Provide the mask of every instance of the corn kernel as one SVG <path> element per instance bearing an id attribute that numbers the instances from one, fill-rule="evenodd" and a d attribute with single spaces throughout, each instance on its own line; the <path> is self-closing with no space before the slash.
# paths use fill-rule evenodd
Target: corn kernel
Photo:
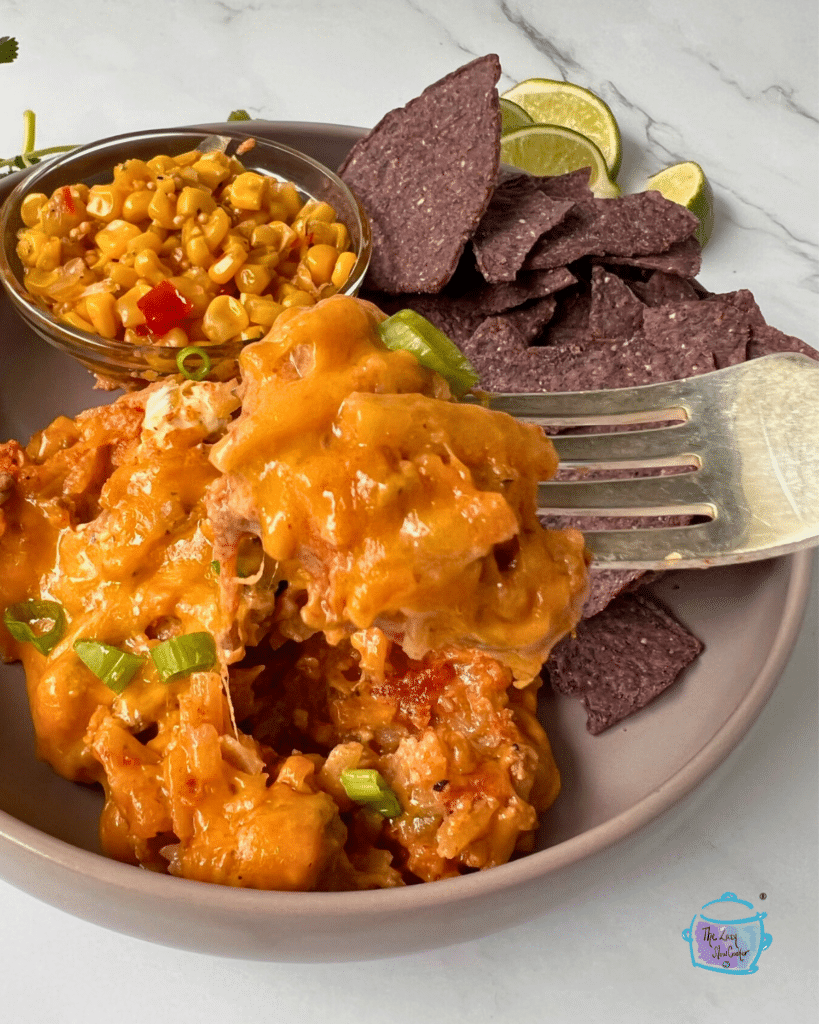
<path id="1" fill-rule="evenodd" d="M 32 227 L 37 224 L 41 208 L 47 203 L 48 198 L 45 194 L 39 193 L 30 193 L 22 200 L 20 211 L 21 218 L 26 227 Z"/>
<path id="2" fill-rule="evenodd" d="M 274 250 L 260 248 L 251 250 L 248 256 L 248 262 L 262 266 L 272 273 L 277 268 L 280 257 Z"/>
<path id="3" fill-rule="evenodd" d="M 300 306 L 311 306 L 315 304 L 315 298 L 307 292 L 297 289 L 281 301 L 285 309 Z"/>
<path id="4" fill-rule="evenodd" d="M 158 343 L 164 346 L 179 348 L 184 348 L 190 344 L 190 340 L 185 330 L 181 327 L 174 327 L 164 335 L 157 339 Z"/>
<path id="5" fill-rule="evenodd" d="M 154 193 L 145 189 L 140 189 L 130 193 L 123 201 L 122 212 L 122 217 L 126 220 L 133 223 L 138 223 L 149 218 L 148 209 L 153 198 Z"/>
<path id="6" fill-rule="evenodd" d="M 240 302 L 232 296 L 221 295 L 214 298 L 209 305 L 203 318 L 202 329 L 209 340 L 216 344 L 221 344 L 240 334 L 249 324 L 248 314 Z"/>
<path id="7" fill-rule="evenodd" d="M 260 264 L 244 263 L 235 275 L 235 279 L 237 287 L 241 293 L 261 294 L 268 286 L 272 278 L 272 271 Z"/>
<path id="8" fill-rule="evenodd" d="M 134 269 L 119 262 L 112 262 L 106 268 L 106 277 L 112 284 L 118 288 L 127 290 L 135 285 L 138 279 L 138 275 Z"/>
<path id="9" fill-rule="evenodd" d="M 230 228 L 230 218 L 225 210 L 220 207 L 214 210 L 202 227 L 202 232 L 209 248 L 213 253 L 225 238 Z"/>
<path id="10" fill-rule="evenodd" d="M 300 213 L 300 218 L 309 221 L 324 222 L 330 224 L 336 221 L 336 213 L 333 207 L 326 202 L 322 201 L 310 200 L 305 204 Z"/>
<path id="11" fill-rule="evenodd" d="M 336 288 L 340 289 L 344 287 L 356 263 L 357 259 L 356 254 L 351 252 L 342 252 L 338 257 L 333 271 L 331 277 L 331 282 Z"/>
<path id="12" fill-rule="evenodd" d="M 185 276 L 191 272 L 186 272 L 186 275 L 173 276 L 169 279 L 183 298 L 191 304 L 193 316 L 199 317 L 203 315 L 213 297 L 212 283 L 205 273 L 203 283 L 202 279 Z"/>
<path id="13" fill-rule="evenodd" d="M 144 188 L 145 184 L 154 180 L 154 173 L 145 161 L 134 158 L 114 167 L 114 183 L 120 186 L 132 189 L 139 187 Z"/>
<path id="14" fill-rule="evenodd" d="M 106 338 L 115 338 L 119 326 L 116 314 L 115 300 L 109 291 L 91 293 L 85 297 L 85 312 L 96 332 Z"/>
<path id="15" fill-rule="evenodd" d="M 213 152 L 205 155 L 191 166 L 199 175 L 201 181 L 208 187 L 213 190 L 228 178 L 230 173 L 227 159 L 223 153 Z"/>
<path id="16" fill-rule="evenodd" d="M 39 226 L 45 233 L 52 236 L 65 237 L 74 228 L 88 218 L 85 205 L 79 194 L 77 186 L 66 186 L 56 190 L 48 201 L 40 208 Z M 70 192 L 73 210 L 69 210 L 65 196 L 64 188 Z"/>
<path id="17" fill-rule="evenodd" d="M 46 240 L 38 256 L 35 264 L 38 269 L 49 271 L 59 268 L 64 261 L 63 251 L 64 247 L 61 238 L 52 237 Z"/>
<path id="18" fill-rule="evenodd" d="M 233 206 L 242 210 L 257 211 L 261 210 L 265 199 L 266 179 L 262 176 L 254 172 L 244 172 L 239 174 L 226 190 Z"/>
<path id="19" fill-rule="evenodd" d="M 136 254 L 144 250 L 150 250 L 156 253 L 161 252 L 163 245 L 163 241 L 156 232 L 152 230 L 148 230 L 133 237 L 128 243 L 126 249 L 126 253 L 131 253 Z"/>
<path id="20" fill-rule="evenodd" d="M 157 285 L 162 281 L 171 276 L 170 272 L 162 263 L 158 255 L 154 250 L 147 248 L 136 253 L 134 260 L 134 270 L 138 273 L 140 278 L 147 280 L 153 285 Z"/>
<path id="21" fill-rule="evenodd" d="M 277 201 L 283 204 L 287 212 L 287 219 L 292 219 L 296 217 L 303 206 L 303 202 L 298 190 L 294 184 L 290 182 L 286 182 L 281 184 L 278 190 Z"/>
<path id="22" fill-rule="evenodd" d="M 226 284 L 239 270 L 245 262 L 246 254 L 244 250 L 238 247 L 232 247 L 213 263 L 208 269 L 208 277 L 217 284 Z"/>
<path id="23" fill-rule="evenodd" d="M 185 254 L 193 265 L 207 270 L 215 260 L 204 236 L 202 233 L 193 236 L 184 248 Z"/>
<path id="24" fill-rule="evenodd" d="M 196 163 L 201 157 L 201 152 L 198 150 L 191 150 L 174 157 L 175 168 L 185 168 L 190 167 Z"/>
<path id="25" fill-rule="evenodd" d="M 109 260 L 121 257 L 125 252 L 130 241 L 141 233 L 137 226 L 126 221 L 119 219 L 111 222 L 104 228 L 97 232 L 95 239 L 95 244 L 105 258 Z"/>
<path id="26" fill-rule="evenodd" d="M 342 222 L 335 222 L 331 227 L 335 235 L 334 244 L 340 253 L 351 248 L 351 242 L 348 229 Z"/>
<path id="27" fill-rule="evenodd" d="M 147 167 L 156 175 L 168 174 L 173 165 L 173 159 L 166 155 L 158 155 L 147 161 Z"/>
<path id="28" fill-rule="evenodd" d="M 124 203 L 124 198 L 121 190 L 112 185 L 93 185 L 89 191 L 89 196 L 87 206 L 87 212 L 93 217 L 108 223 L 113 220 L 121 217 Z"/>
<path id="29" fill-rule="evenodd" d="M 132 328 L 145 323 L 145 316 L 136 304 L 150 290 L 152 286 L 146 282 L 140 280 L 136 285 L 117 299 L 115 303 L 117 315 L 125 328 Z"/>
<path id="30" fill-rule="evenodd" d="M 63 321 L 76 328 L 94 334 L 94 329 L 91 323 L 83 318 L 73 311 L 69 311 L 60 314 L 60 319 Z"/>
<path id="31" fill-rule="evenodd" d="M 210 192 L 202 188 L 186 186 L 182 190 L 177 201 L 176 211 L 178 215 L 185 217 L 194 217 L 201 212 L 209 216 L 216 208 L 216 202 Z"/>
<path id="32" fill-rule="evenodd" d="M 305 222 L 303 230 L 298 233 L 306 240 L 308 245 L 322 244 L 335 246 L 337 234 L 333 226 L 325 222 L 310 219 Z"/>
<path id="33" fill-rule="evenodd" d="M 297 236 L 294 230 L 282 221 L 276 221 L 257 227 L 251 235 L 251 243 L 254 248 L 268 248 L 278 253 L 290 248 L 297 240 Z"/>
<path id="34" fill-rule="evenodd" d="M 158 188 L 153 197 L 148 207 L 148 214 L 150 218 L 162 227 L 171 230 L 175 227 L 174 219 L 176 215 L 176 205 L 175 196 Z"/>
<path id="35" fill-rule="evenodd" d="M 267 217 L 268 221 L 286 221 L 288 218 L 288 211 L 286 206 L 277 200 L 268 200 L 267 209 Z"/>
<path id="36" fill-rule="evenodd" d="M 245 212 L 241 220 L 235 226 L 234 231 L 249 240 L 257 227 L 267 223 L 269 218 L 266 212 L 260 211 L 255 212 Z"/>
<path id="37" fill-rule="evenodd" d="M 281 304 L 266 296 L 260 297 L 250 294 L 245 294 L 241 298 L 251 323 L 265 327 L 270 327 L 280 314 L 284 308 Z"/>
<path id="38" fill-rule="evenodd" d="M 239 336 L 239 340 L 246 342 L 254 341 L 259 339 L 264 336 L 265 332 L 264 328 L 259 325 L 252 325 L 242 332 Z"/>
<path id="39" fill-rule="evenodd" d="M 16 248 L 16 254 L 25 267 L 35 267 L 37 258 L 42 249 L 45 242 L 48 237 L 41 231 L 33 229 L 25 232 L 20 232 Z"/>
<path id="40" fill-rule="evenodd" d="M 338 253 L 332 245 L 324 244 L 318 244 L 310 247 L 305 257 L 305 264 L 314 283 L 319 285 L 330 281 L 337 261 Z"/>

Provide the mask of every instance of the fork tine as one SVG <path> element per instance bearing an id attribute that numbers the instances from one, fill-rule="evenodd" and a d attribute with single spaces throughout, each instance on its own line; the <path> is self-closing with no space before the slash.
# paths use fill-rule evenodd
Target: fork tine
<path id="1" fill-rule="evenodd" d="M 689 421 L 679 425 L 647 430 L 599 434 L 571 435 L 561 435 L 551 438 L 562 464 L 579 463 L 600 468 L 614 467 L 631 463 L 659 466 L 664 465 L 699 465 L 696 453 L 700 446 L 698 425 Z"/>
<path id="2" fill-rule="evenodd" d="M 577 515 L 587 514 L 617 516 L 685 514 L 715 516 L 716 511 L 700 471 L 675 475 L 615 480 L 572 482 L 554 481 L 538 485 L 538 514 L 563 513 Z"/>
<path id="3" fill-rule="evenodd" d="M 526 395 L 528 410 L 540 408 L 549 423 L 553 412 L 570 410 L 577 421 L 591 407 L 625 423 L 664 420 L 669 405 L 679 405 L 689 421 L 680 427 L 556 439 L 564 459 L 572 454 L 581 465 L 608 458 L 634 469 L 640 463 L 630 460 L 631 446 L 650 462 L 655 456 L 653 444 L 662 438 L 685 438 L 700 467 L 693 472 L 662 477 L 610 481 L 556 482 L 541 486 L 539 497 L 543 511 L 562 507 L 562 511 L 596 516 L 704 512 L 714 516 L 708 522 L 680 527 L 656 527 L 609 531 L 586 531 L 586 541 L 600 568 L 639 568 L 702 567 L 774 557 L 818 544 L 819 532 L 819 363 L 803 354 L 782 353 L 753 360 L 690 380 L 632 390 L 554 396 L 559 402 Z M 662 411 L 651 396 L 668 400 Z"/>
<path id="4" fill-rule="evenodd" d="M 613 390 L 535 394 L 496 394 L 490 397 L 489 408 L 542 425 L 608 424 L 648 422 L 663 420 L 686 419 L 686 407 L 692 399 L 696 400 L 696 390 L 691 386 L 698 378 Z"/>
<path id="5" fill-rule="evenodd" d="M 594 557 L 593 564 L 599 568 L 659 570 L 682 568 L 704 568 L 727 561 L 723 556 L 715 556 L 716 552 L 731 551 L 730 562 L 750 561 L 760 557 L 760 552 L 751 548 L 743 550 L 732 523 L 716 519 L 692 526 L 602 531 L 592 531 L 584 533 L 587 545 Z M 794 546 L 783 546 L 777 549 L 765 549 L 764 556 L 769 557 L 792 550 Z"/>

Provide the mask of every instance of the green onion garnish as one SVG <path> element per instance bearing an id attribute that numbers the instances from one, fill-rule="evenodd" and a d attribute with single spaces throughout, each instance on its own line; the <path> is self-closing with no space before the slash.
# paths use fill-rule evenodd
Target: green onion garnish
<path id="1" fill-rule="evenodd" d="M 31 642 L 42 654 L 47 655 L 61 640 L 65 632 L 66 620 L 63 608 L 57 601 L 34 599 L 8 606 L 4 613 L 4 623 L 12 637 L 19 642 Z M 45 621 L 54 623 L 50 629 L 36 634 L 32 628 L 32 624 Z"/>
<path id="2" fill-rule="evenodd" d="M 110 689 L 117 694 L 121 694 L 144 662 L 145 658 L 92 639 L 78 639 L 73 646 L 80 660 Z"/>
<path id="3" fill-rule="evenodd" d="M 169 682 L 180 676 L 193 672 L 211 668 L 216 660 L 216 646 L 213 636 L 207 632 L 198 632 L 171 638 L 152 648 L 150 654 L 163 683 Z"/>
<path id="4" fill-rule="evenodd" d="M 221 563 L 217 560 L 213 560 L 210 564 L 210 569 L 214 575 L 219 576 L 221 571 Z"/>
<path id="5" fill-rule="evenodd" d="M 195 381 L 202 381 L 209 373 L 212 365 L 208 353 L 199 346 L 187 346 L 179 351 L 176 358 L 177 369 L 185 378 Z M 187 366 L 187 361 L 192 358 L 199 359 L 200 363 L 192 368 Z"/>
<path id="6" fill-rule="evenodd" d="M 376 769 L 348 769 L 341 772 L 340 780 L 347 796 L 353 801 L 365 804 L 386 817 L 395 818 L 403 812 L 401 805 L 394 791 L 389 787 L 381 774 Z"/>
<path id="7" fill-rule="evenodd" d="M 446 379 L 454 395 L 459 399 L 478 383 L 479 375 L 468 359 L 447 336 L 427 320 L 412 310 L 404 308 L 378 325 L 378 330 L 384 343 L 390 350 L 405 349 L 413 354 L 420 364 L 437 372 Z"/>

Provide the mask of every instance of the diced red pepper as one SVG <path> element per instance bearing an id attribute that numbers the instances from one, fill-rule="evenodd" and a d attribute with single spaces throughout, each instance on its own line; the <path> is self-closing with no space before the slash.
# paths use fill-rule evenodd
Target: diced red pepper
<path id="1" fill-rule="evenodd" d="M 152 334 L 158 336 L 164 335 L 173 328 L 178 326 L 186 319 L 193 309 L 193 304 L 182 296 L 170 281 L 164 280 L 153 288 L 137 301 L 137 306 L 145 317 L 146 323 L 135 327 L 136 333 L 141 336 Z"/>
<path id="2" fill-rule="evenodd" d="M 76 210 L 70 186 L 65 186 L 61 189 L 63 202 L 69 214 L 74 214 Z"/>

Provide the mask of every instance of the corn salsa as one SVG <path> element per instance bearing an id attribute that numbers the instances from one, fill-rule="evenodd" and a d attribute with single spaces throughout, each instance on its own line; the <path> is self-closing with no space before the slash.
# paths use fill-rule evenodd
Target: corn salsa
<path id="1" fill-rule="evenodd" d="M 112 181 L 93 185 L 76 184 L 60 187 L 50 196 L 32 192 L 21 203 L 23 227 L 19 232 L 16 252 L 24 266 L 24 286 L 38 304 L 75 328 L 136 345 L 152 344 L 182 348 L 250 341 L 262 337 L 284 309 L 311 305 L 342 290 L 356 262 L 348 229 L 328 202 L 304 199 L 295 185 L 245 168 L 239 160 L 219 150 L 194 150 L 174 157 L 159 155 L 147 161 L 131 159 L 114 168 Z"/>

